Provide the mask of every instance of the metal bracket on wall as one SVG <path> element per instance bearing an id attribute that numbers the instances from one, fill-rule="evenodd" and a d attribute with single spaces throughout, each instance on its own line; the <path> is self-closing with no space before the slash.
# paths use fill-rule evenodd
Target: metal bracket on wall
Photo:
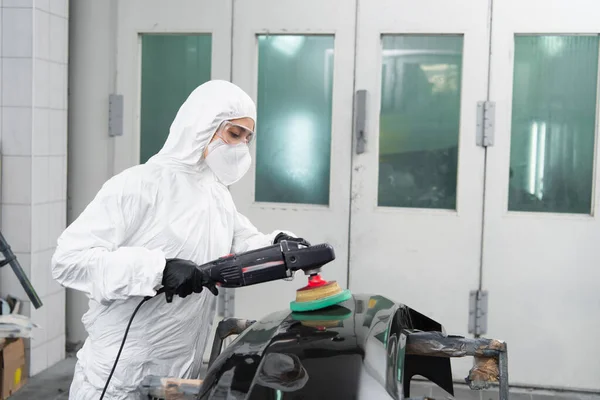
<path id="1" fill-rule="evenodd" d="M 481 101 L 477 103 L 477 106 L 476 145 L 484 147 L 493 146 L 494 142 L 495 124 L 495 103 L 488 101 Z"/>
<path id="2" fill-rule="evenodd" d="M 487 333 L 488 296 L 488 292 L 480 290 L 470 291 L 469 304 L 469 317 L 468 332 L 477 336 L 482 335 Z"/>
<path id="3" fill-rule="evenodd" d="M 123 95 L 115 94 L 111 94 L 109 95 L 108 132 L 110 137 L 119 136 L 123 136 Z"/>
<path id="4" fill-rule="evenodd" d="M 217 315 L 221 317 L 229 318 L 233 317 L 234 312 L 235 298 L 235 293 L 234 289 L 228 288 L 219 288 L 219 295 L 217 299 Z"/>

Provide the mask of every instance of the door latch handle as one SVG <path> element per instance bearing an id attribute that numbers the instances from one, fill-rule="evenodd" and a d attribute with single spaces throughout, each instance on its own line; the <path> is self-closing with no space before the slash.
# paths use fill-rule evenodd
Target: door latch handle
<path id="1" fill-rule="evenodd" d="M 354 134 L 356 142 L 355 147 L 356 154 L 362 154 L 365 152 L 366 142 L 366 104 L 367 90 L 357 90 L 355 94 L 355 108 L 354 113 L 355 115 Z"/>

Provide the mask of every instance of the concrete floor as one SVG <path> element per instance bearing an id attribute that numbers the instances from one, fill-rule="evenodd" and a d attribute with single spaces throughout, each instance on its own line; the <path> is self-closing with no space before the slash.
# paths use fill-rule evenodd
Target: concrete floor
<path id="1" fill-rule="evenodd" d="M 74 354 L 62 361 L 33 377 L 28 380 L 27 384 L 12 396 L 7 399 L 9 400 L 68 400 L 69 389 L 71 384 L 74 370 L 77 359 Z M 206 365 L 200 370 L 203 376 L 206 372 Z"/>
<path id="2" fill-rule="evenodd" d="M 8 399 L 10 400 L 68 400 L 68 393 L 76 361 L 75 356 L 71 356 L 30 379 L 25 387 Z M 498 400 L 498 390 L 471 391 L 465 385 L 455 384 L 455 397 L 448 395 L 440 389 L 428 382 L 413 381 L 411 385 L 411 393 L 413 397 L 424 396 L 429 396 L 439 399 L 482 400 Z M 540 390 L 520 389 L 511 389 L 510 400 L 600 400 L 600 395 L 588 393 L 553 392 Z"/>

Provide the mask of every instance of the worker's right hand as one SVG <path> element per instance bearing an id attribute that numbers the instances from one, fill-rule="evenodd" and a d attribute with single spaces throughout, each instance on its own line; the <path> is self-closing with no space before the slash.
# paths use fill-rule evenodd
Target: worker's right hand
<path id="1" fill-rule="evenodd" d="M 167 294 L 176 294 L 183 298 L 193 293 L 200 293 L 206 286 L 215 296 L 219 294 L 215 282 L 210 278 L 206 272 L 198 269 L 196 264 L 188 260 L 178 259 L 168 259 L 164 270 L 162 282 L 164 290 Z"/>
<path id="2" fill-rule="evenodd" d="M 287 233 L 281 232 L 275 238 L 273 242 L 276 244 L 284 240 L 289 241 L 296 242 L 307 247 L 310 247 L 310 243 L 303 238 L 300 238 L 288 235 Z"/>

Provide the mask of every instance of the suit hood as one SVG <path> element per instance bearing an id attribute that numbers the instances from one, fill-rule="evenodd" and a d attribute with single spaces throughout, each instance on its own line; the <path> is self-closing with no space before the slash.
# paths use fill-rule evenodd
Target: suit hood
<path id="1" fill-rule="evenodd" d="M 256 107 L 254 102 L 242 89 L 230 82 L 219 80 L 212 80 L 197 87 L 188 97 L 179 110 L 170 127 L 168 138 L 159 153 L 148 161 L 154 163 L 179 167 L 191 171 L 199 171 L 204 169 L 203 153 L 222 121 L 248 117 L 256 122 Z"/>

